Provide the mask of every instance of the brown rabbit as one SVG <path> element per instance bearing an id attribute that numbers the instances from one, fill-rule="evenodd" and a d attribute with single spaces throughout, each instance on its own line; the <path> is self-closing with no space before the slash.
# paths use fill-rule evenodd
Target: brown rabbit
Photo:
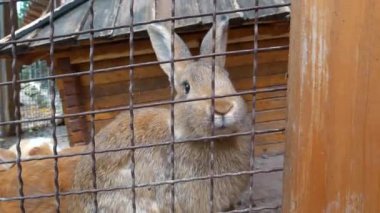
<path id="1" fill-rule="evenodd" d="M 24 192 L 25 196 L 36 196 L 44 194 L 55 194 L 54 181 L 54 159 L 46 159 L 44 160 L 22 162 L 22 170 L 23 168 L 22 176 L 24 184 Z M 76 156 L 77 157 L 67 157 L 58 159 L 59 179 L 59 188 L 60 192 L 65 192 L 69 191 L 72 185 L 74 169 L 80 157 Z M 18 174 L 18 170 L 16 166 L 14 166 L 8 170 L 0 172 L 0 181 L 1 185 L 0 190 L 0 197 L 3 198 L 15 197 L 19 196 L 19 184 L 17 176 Z M 25 200 L 25 208 L 26 212 L 56 212 L 55 196 L 50 198 L 30 199 Z M 19 201 L 2 201 L 0 204 L 0 213 L 11 213 L 20 211 L 20 206 Z M 82 151 L 85 147 L 74 147 L 65 149 L 59 152 L 59 154 L 69 154 L 78 153 Z M 61 208 L 62 212 L 67 212 L 67 207 L 66 196 L 61 197 Z M 7 161 L 16 159 L 16 155 L 13 154 L 14 159 L 9 158 Z M 4 154 L 0 151 L 0 157 Z"/>
<path id="2" fill-rule="evenodd" d="M 0 148 L 0 164 L 0 171 L 5 171 L 10 169 L 14 164 L 15 163 L 3 163 L 2 162 L 11 161 L 15 160 L 16 158 L 16 154 L 12 151 L 8 149 L 6 149 Z"/>
<path id="3" fill-rule="evenodd" d="M 212 92 L 211 85 L 212 67 L 211 58 L 194 61 L 181 61 L 174 64 L 174 81 L 176 93 L 175 100 L 184 100 L 211 96 Z M 211 100 L 176 103 L 174 109 L 175 118 L 174 123 L 175 140 L 180 140 L 211 136 Z M 136 145 L 153 144 L 171 141 L 170 118 L 170 109 L 161 107 L 134 110 L 134 141 Z M 96 181 L 98 190 L 132 185 L 131 173 L 132 169 L 131 150 L 96 154 Z M 170 146 L 158 146 L 135 150 L 135 181 L 136 185 L 171 180 Z M 210 175 L 210 154 L 209 143 L 203 141 L 175 144 L 174 150 L 175 179 L 180 179 Z M 214 174 L 249 170 L 249 137 L 232 137 L 215 140 Z M 214 114 L 216 135 L 246 131 L 251 128 L 245 104 L 240 95 L 215 99 L 215 109 Z M 209 212 L 210 180 L 199 180 L 189 182 L 175 183 L 175 212 Z M 113 121 L 95 136 L 96 150 L 104 150 L 131 146 L 130 112 L 123 112 Z M 171 185 L 165 185 L 136 188 L 136 212 L 169 212 L 171 200 Z M 249 176 L 237 176 L 214 179 L 214 210 L 219 211 L 229 207 L 232 203 L 236 201 L 243 190 L 247 187 Z M 98 211 L 103 212 L 132 212 L 132 193 L 130 189 L 109 191 L 101 191 L 97 193 Z M 160 61 L 168 61 L 171 57 L 171 33 L 164 27 L 157 24 L 149 25 L 148 31 L 154 51 Z M 227 95 L 236 93 L 225 69 L 225 56 L 217 56 L 216 60 L 215 75 L 215 95 Z M 90 157 L 83 157 L 78 164 L 75 174 L 74 183 L 74 189 L 79 190 L 92 189 L 92 161 Z M 71 197 L 69 212 L 94 212 L 94 194 L 88 193 Z M 216 52 L 224 52 L 226 48 L 228 24 L 228 19 L 223 19 L 216 27 Z M 190 51 L 181 38 L 175 33 L 174 42 L 175 46 L 174 55 L 175 59 L 190 57 Z M 212 30 L 210 30 L 205 37 L 201 45 L 201 54 L 211 54 Z M 171 64 L 160 64 L 164 72 L 169 76 L 171 72 Z"/>
<path id="4" fill-rule="evenodd" d="M 52 138 L 42 137 L 38 137 L 36 138 L 30 138 L 22 139 L 20 142 L 21 158 L 23 159 L 27 159 L 31 157 L 37 157 L 51 155 L 53 154 L 53 143 L 54 143 Z M 0 149 L 0 162 L 5 161 L 15 160 L 17 156 L 17 153 L 16 144 L 14 144 L 8 149 Z M 14 163 L 8 163 L 4 164 L 0 164 L 0 171 L 9 170 L 13 165 L 14 167 Z M 60 149 L 58 146 L 57 148 L 58 152 Z"/>

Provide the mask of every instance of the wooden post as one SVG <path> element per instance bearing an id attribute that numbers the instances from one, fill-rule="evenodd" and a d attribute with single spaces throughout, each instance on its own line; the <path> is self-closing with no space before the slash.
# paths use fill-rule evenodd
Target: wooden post
<path id="1" fill-rule="evenodd" d="M 14 113 L 16 105 L 13 100 L 13 93 L 12 86 L 0 86 L 0 121 L 4 122 L 5 121 L 11 121 L 16 120 Z M 16 29 L 18 29 L 18 21 L 17 13 L 13 13 L 13 23 L 11 22 L 10 13 L 11 3 L 7 2 L 0 6 L 1 7 L 0 18 L 0 29 L 0 38 L 11 33 L 11 29 L 12 23 Z M 12 81 L 11 59 L 6 60 L 0 60 L 0 82 L 6 82 Z M 0 134 L 3 136 L 14 136 L 16 131 L 15 125 L 4 125 L 0 127 Z M 16 72 L 20 73 L 22 65 L 19 58 L 17 58 L 16 68 Z M 17 85 L 18 89 L 20 85 Z M 15 2 L 12 3 L 15 4 Z"/>
<path id="2" fill-rule="evenodd" d="M 292 14 L 289 71 L 288 112 L 288 120 L 286 154 L 284 178 L 284 189 L 283 212 L 380 212 L 380 26 L 380 1 L 364 0 L 359 1 L 353 0 L 293 0 L 292 5 Z"/>
<path id="3" fill-rule="evenodd" d="M 67 78 L 57 79 L 62 82 L 60 82 L 61 88 L 59 88 L 60 94 L 63 100 L 63 110 L 65 114 L 69 114 L 83 112 L 84 110 L 83 104 L 81 100 L 80 82 L 79 77 L 69 77 Z M 70 146 L 82 144 L 86 144 L 88 141 L 88 133 L 85 116 L 79 116 L 77 117 L 73 117 L 65 118 L 65 122 L 70 142 Z M 68 58 L 62 59 L 57 59 L 57 67 L 58 73 L 69 73 L 75 71 L 72 67 Z"/>

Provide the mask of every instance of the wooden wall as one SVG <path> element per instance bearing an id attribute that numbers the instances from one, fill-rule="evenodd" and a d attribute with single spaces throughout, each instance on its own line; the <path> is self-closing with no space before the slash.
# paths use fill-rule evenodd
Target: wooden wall
<path id="1" fill-rule="evenodd" d="M 322 0 L 318 1 L 310 0 L 292 1 L 292 19 L 289 69 L 289 118 L 288 122 L 284 178 L 284 187 L 283 212 L 287 213 L 322 212 L 364 212 L 369 213 L 380 212 L 380 83 L 380 12 L 380 2 L 369 0 L 358 1 L 352 0 Z"/>
<path id="2" fill-rule="evenodd" d="M 129 68 L 95 75 L 95 109 L 104 109 L 128 105 L 129 96 L 128 92 L 129 84 Z M 158 65 L 134 69 L 135 103 L 144 103 L 170 99 L 169 83 L 166 76 Z M 260 130 L 285 127 L 287 99 L 285 91 L 257 94 L 257 124 L 256 129 Z M 278 85 L 285 85 L 287 74 L 288 50 L 264 52 L 258 54 L 257 88 L 261 88 Z M 227 56 L 227 68 L 233 83 L 238 91 L 242 91 L 252 89 L 253 54 Z M 95 45 L 95 69 L 127 65 L 129 62 L 128 58 L 129 48 L 127 42 L 113 45 Z M 265 25 L 261 30 L 259 47 L 268 47 L 288 44 L 288 22 L 280 25 Z M 257 152 L 274 154 L 284 152 L 284 132 L 263 135 L 257 135 Z M 253 48 L 253 26 L 248 26 L 231 30 L 230 35 L 228 50 L 240 50 Z M 155 61 L 156 59 L 148 40 L 136 41 L 136 47 L 135 63 Z M 70 59 L 74 71 L 85 71 L 89 69 L 88 56 L 88 49 L 72 52 Z M 90 77 L 86 75 L 80 77 L 81 96 L 85 111 L 90 110 L 90 94 L 89 89 Z M 198 47 L 205 32 L 183 35 L 194 54 L 198 54 Z M 115 117 L 116 112 L 95 114 L 95 127 L 97 132 Z M 252 103 L 252 95 L 245 95 L 244 98 L 251 109 Z M 64 94 L 62 82 L 58 82 L 62 94 Z M 90 116 L 85 119 L 89 122 Z"/>

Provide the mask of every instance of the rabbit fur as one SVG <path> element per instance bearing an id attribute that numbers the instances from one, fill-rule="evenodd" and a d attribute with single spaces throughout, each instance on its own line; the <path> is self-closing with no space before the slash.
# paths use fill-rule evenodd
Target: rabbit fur
<path id="1" fill-rule="evenodd" d="M 171 112 L 169 107 L 152 107 L 133 110 L 134 116 L 133 120 L 134 128 L 133 134 L 130 127 L 130 111 L 120 113 L 113 121 L 99 132 L 95 138 L 96 150 L 118 149 L 130 146 L 133 136 L 135 145 L 146 145 L 172 141 L 171 126 Z M 212 76 L 212 58 L 207 58 L 194 61 L 182 61 L 174 63 L 174 83 L 176 94 L 175 100 L 185 100 L 212 96 L 211 80 Z M 174 108 L 174 134 L 175 140 L 188 140 L 212 135 L 211 100 L 199 100 L 189 102 L 175 103 Z M 98 189 L 132 186 L 132 152 L 128 150 L 114 152 L 96 153 L 96 185 Z M 188 143 L 174 143 L 174 173 L 175 179 L 179 179 L 206 176 L 210 175 L 210 147 L 208 140 Z M 170 146 L 156 146 L 142 149 L 136 149 L 134 153 L 135 163 L 135 185 L 171 180 Z M 250 136 L 240 136 L 214 139 L 214 174 L 243 171 L 249 170 Z M 240 95 L 215 99 L 215 135 L 249 131 L 251 128 L 245 103 Z M 199 180 L 188 182 L 183 182 L 174 184 L 176 212 L 209 212 L 210 180 Z M 171 186 L 167 184 L 135 188 L 136 212 L 170 212 L 171 202 Z M 247 186 L 250 176 L 235 176 L 214 179 L 214 211 L 220 211 L 227 208 L 236 201 Z M 99 212 L 132 212 L 132 189 L 105 191 L 97 191 L 97 203 Z M 167 61 L 171 59 L 171 33 L 163 25 L 153 24 L 148 27 L 148 33 L 154 50 L 159 61 Z M 92 162 L 91 156 L 81 157 L 76 169 L 74 179 L 73 189 L 78 190 L 93 189 Z M 225 56 L 216 56 L 215 61 L 215 95 L 228 95 L 236 93 L 225 68 Z M 69 197 L 69 212 L 93 212 L 95 208 L 94 201 L 94 192 Z M 216 53 L 226 51 L 228 20 L 224 18 L 215 27 L 216 36 L 215 47 Z M 174 33 L 174 58 L 179 59 L 191 56 L 189 49 L 184 42 L 178 35 Z M 201 54 L 212 54 L 212 27 L 203 40 L 201 46 Z M 159 64 L 171 80 L 171 63 Z"/>
<path id="2" fill-rule="evenodd" d="M 38 160 L 21 162 L 22 167 L 23 191 L 25 196 L 35 196 L 45 194 L 55 194 L 54 175 L 55 177 L 54 163 L 54 159 L 45 159 L 43 160 Z M 59 192 L 67 192 L 71 189 L 73 180 L 74 169 L 80 157 L 78 155 L 74 157 L 67 157 L 58 159 L 59 183 Z M 0 197 L 4 198 L 17 197 L 19 196 L 18 167 L 14 166 L 8 170 L 0 172 L 0 181 L 1 185 L 0 190 Z M 24 205 L 26 212 L 41 212 L 52 213 L 56 212 L 56 201 L 54 196 L 49 198 L 27 199 L 24 201 Z M 17 199 L 13 201 L 6 201 L 0 202 L 0 213 L 12 213 L 20 211 L 20 203 Z M 61 150 L 58 154 L 71 154 L 83 152 L 84 147 L 74 147 Z M 67 207 L 66 196 L 60 196 L 61 205 L 61 212 L 67 212 Z M 39 156 L 44 155 L 41 152 Z"/>
<path id="3" fill-rule="evenodd" d="M 27 159 L 31 157 L 39 157 L 53 154 L 53 146 L 54 142 L 52 138 L 42 137 L 39 137 L 35 138 L 29 138 L 21 139 L 20 144 L 21 155 L 21 159 Z M 16 160 L 17 156 L 17 144 L 13 144 L 9 149 L 0 149 L 0 162 L 5 161 Z M 13 166 L 14 166 L 14 163 L 3 163 L 5 164 L 0 164 L 0 171 L 2 171 L 7 170 Z M 57 147 L 57 151 L 61 151 L 59 147 Z"/>

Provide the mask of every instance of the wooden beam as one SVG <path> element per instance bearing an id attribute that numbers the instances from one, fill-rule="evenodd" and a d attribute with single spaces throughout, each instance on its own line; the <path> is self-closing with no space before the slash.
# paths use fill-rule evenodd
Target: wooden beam
<path id="1" fill-rule="evenodd" d="M 73 77 L 67 78 L 58 80 L 58 84 L 60 88 L 60 95 L 63 100 L 63 109 L 65 114 L 78 113 L 84 111 L 83 105 L 81 97 L 80 83 L 79 78 Z M 83 116 L 76 117 L 65 118 L 65 122 L 70 141 L 70 146 L 84 144 L 88 143 L 88 132 L 85 117 Z M 74 72 L 74 69 L 72 67 L 68 58 L 57 60 L 57 73 L 67 73 Z"/>
<path id="2" fill-rule="evenodd" d="M 380 22 L 380 2 L 371 0 L 358 1 L 354 0 L 322 0 L 318 1 L 310 0 L 294 0 L 292 4 L 292 13 L 288 91 L 289 101 L 286 153 L 283 212 L 301 213 L 306 212 L 380 212 L 380 82 L 380 30 L 378 26 Z"/>
<path id="3" fill-rule="evenodd" d="M 129 46 L 128 42 L 113 42 L 115 43 L 96 44 L 94 50 L 95 51 L 94 60 L 97 61 L 125 57 L 129 56 Z M 229 36 L 228 45 L 243 45 L 248 44 L 249 48 L 253 48 L 253 32 L 252 27 L 245 27 L 241 28 L 234 28 L 229 31 Z M 260 47 L 274 46 L 274 43 L 288 43 L 287 32 L 288 34 L 288 28 L 283 27 L 277 34 L 270 32 L 271 25 L 267 26 L 263 26 L 262 30 L 264 34 L 260 34 Z M 65 57 L 69 56 L 73 64 L 84 63 L 89 61 L 89 48 L 85 42 L 80 48 L 75 50 L 71 49 L 57 53 L 57 57 L 63 56 Z M 181 36 L 187 44 L 190 49 L 198 49 L 205 32 L 195 32 L 197 33 L 185 34 Z M 135 40 L 134 45 L 135 49 L 134 53 L 137 57 L 139 55 L 152 54 L 153 52 L 151 45 L 148 39 Z"/>
<path id="4" fill-rule="evenodd" d="M 13 95 L 14 91 L 12 90 L 12 86 L 1 86 L 0 91 L 1 95 L 3 96 L 0 104 L 3 111 L 2 114 L 2 121 L 13 121 L 18 119 L 15 117 L 21 117 L 19 111 L 18 116 L 15 116 L 16 103 L 13 99 Z M 4 35 L 10 34 L 12 25 L 14 26 L 17 31 L 18 26 L 17 17 L 17 13 L 13 13 L 13 24 L 11 20 L 10 15 L 11 4 L 15 4 L 15 2 L 11 3 L 3 3 L 3 11 L 4 13 L 2 18 L 4 19 Z M 1 82 L 12 81 L 13 76 L 11 62 L 12 62 L 12 58 L 7 59 L 9 60 L 5 60 L 5 70 L 0 70 L 0 72 L 3 72 L 0 78 Z M 2 132 L 4 136 L 14 136 L 16 132 L 16 125 L 4 125 L 0 127 Z M 16 79 L 19 79 L 19 74 L 22 66 L 22 62 L 18 56 L 17 58 L 15 68 L 16 75 Z M 16 92 L 20 90 L 20 86 L 18 83 L 16 86 Z M 16 101 L 19 102 L 19 98 L 18 96 Z M 16 8 L 16 5 L 13 7 Z"/>

